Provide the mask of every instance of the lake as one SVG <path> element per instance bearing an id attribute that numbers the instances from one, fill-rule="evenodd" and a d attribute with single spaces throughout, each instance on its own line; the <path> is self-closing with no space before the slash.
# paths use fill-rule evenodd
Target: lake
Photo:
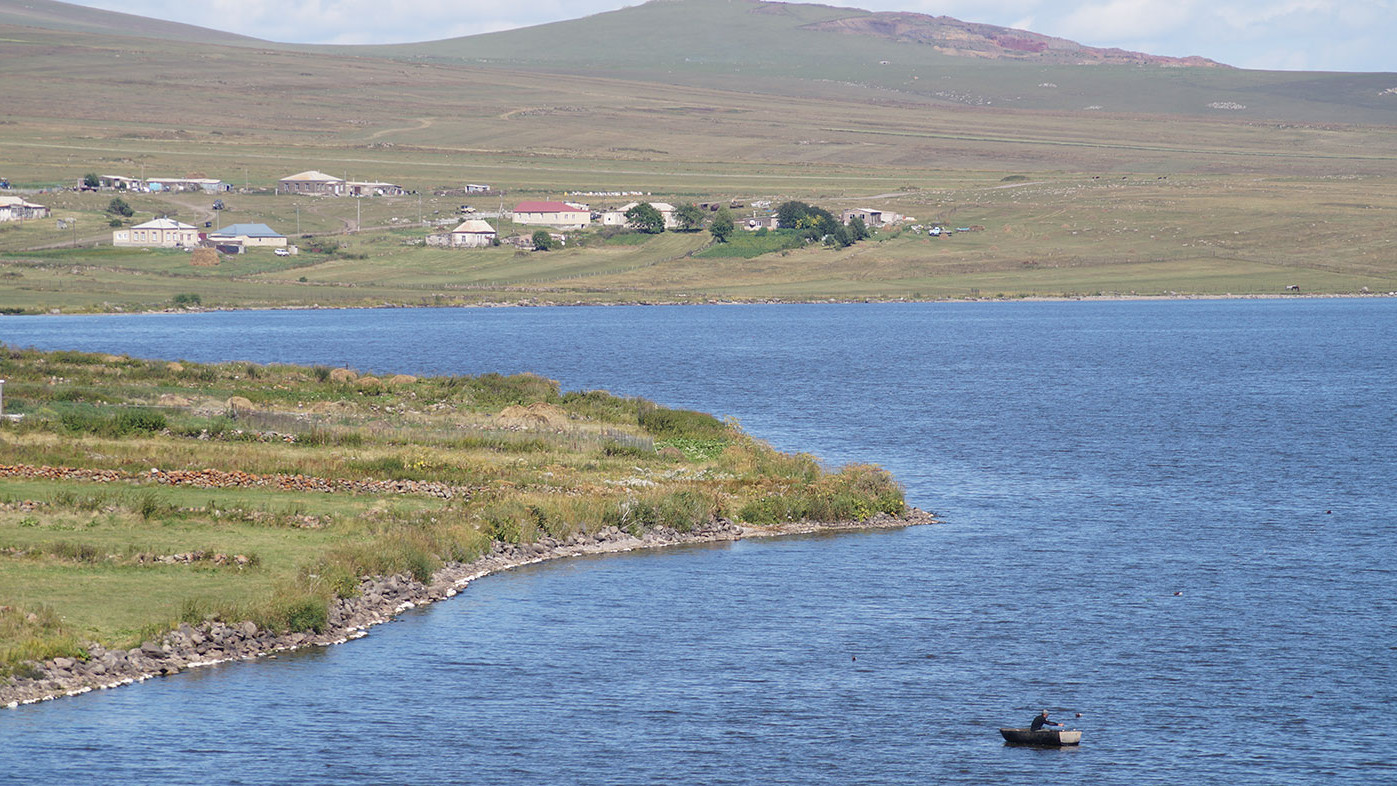
<path id="1" fill-rule="evenodd" d="M 1397 300 L 1382 299 L 1272 300 L 310 311 L 0 318 L 0 342 L 177 359 L 348 365 L 363 371 L 422 374 L 536 371 L 572 389 L 602 389 L 739 419 L 744 429 L 786 450 L 813 452 L 829 463 L 878 462 L 904 482 L 909 502 L 938 513 L 944 523 L 916 529 L 678 548 L 550 563 L 478 580 L 456 599 L 411 613 L 351 644 L 249 664 L 228 664 L 134 686 L 0 713 L 0 782 L 412 783 L 1171 784 L 1373 783 L 1397 781 L 1397 754 L 1376 733 L 1397 711 Z M 1023 725 L 1043 707 L 1085 733 L 1080 750 L 1006 748 L 996 728 Z"/>

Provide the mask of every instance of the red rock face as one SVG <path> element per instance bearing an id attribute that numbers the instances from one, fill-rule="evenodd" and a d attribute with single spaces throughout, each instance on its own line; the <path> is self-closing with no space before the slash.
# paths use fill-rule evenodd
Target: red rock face
<path id="1" fill-rule="evenodd" d="M 1045 42 L 1010 36 L 994 38 L 994 42 L 1002 47 L 1013 51 L 1032 52 L 1042 52 L 1048 48 Z"/>
<path id="2" fill-rule="evenodd" d="M 929 44 L 946 54 L 993 59 L 1027 60 L 1058 64 L 1094 63 L 1200 67 L 1228 67 L 1209 59 L 1196 56 L 1179 58 L 1153 55 L 1112 48 L 1090 47 L 1065 39 L 986 24 L 969 23 L 946 16 L 937 17 L 905 12 L 877 12 L 858 15 L 802 26 L 808 30 L 874 37 L 905 43 Z"/>

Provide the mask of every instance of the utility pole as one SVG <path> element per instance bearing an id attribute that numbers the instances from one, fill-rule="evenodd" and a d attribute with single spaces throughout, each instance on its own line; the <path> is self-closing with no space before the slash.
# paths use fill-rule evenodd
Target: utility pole
<path id="1" fill-rule="evenodd" d="M 361 212 L 362 198 L 356 195 L 355 197 L 356 209 L 355 233 L 357 234 L 360 230 L 361 224 Z"/>
<path id="2" fill-rule="evenodd" d="M 77 239 L 76 232 L 77 218 L 70 219 L 70 225 L 72 229 L 73 239 L 72 244 L 74 249 L 77 247 Z"/>
<path id="3" fill-rule="evenodd" d="M 301 234 L 300 212 L 300 208 L 299 204 L 295 204 L 296 214 L 296 219 L 297 235 Z"/>
<path id="4" fill-rule="evenodd" d="M 0 417 L 3 417 L 3 386 L 5 382 L 5 379 L 0 379 Z"/>

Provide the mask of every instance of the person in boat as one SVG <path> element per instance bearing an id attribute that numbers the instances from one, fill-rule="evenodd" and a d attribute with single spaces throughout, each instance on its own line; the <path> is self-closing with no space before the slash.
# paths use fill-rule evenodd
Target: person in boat
<path id="1" fill-rule="evenodd" d="M 1049 712 L 1045 709 L 1039 715 L 1034 717 L 1030 726 L 1030 731 L 1038 731 L 1042 730 L 1044 726 L 1053 726 L 1061 728 L 1065 725 L 1048 719 Z"/>

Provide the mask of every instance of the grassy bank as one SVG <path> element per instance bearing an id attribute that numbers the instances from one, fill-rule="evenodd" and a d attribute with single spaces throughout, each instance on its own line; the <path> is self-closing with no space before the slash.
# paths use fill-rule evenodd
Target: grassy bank
<path id="1" fill-rule="evenodd" d="M 318 630 L 331 600 L 355 593 L 362 576 L 405 572 L 423 580 L 447 561 L 470 561 L 498 541 L 524 543 L 617 527 L 639 534 L 659 526 L 685 532 L 720 515 L 760 526 L 794 520 L 851 520 L 904 509 L 901 490 L 884 471 L 863 465 L 828 473 L 811 456 L 782 454 L 708 414 L 670 409 L 600 391 L 564 392 L 551 380 L 530 375 L 463 377 L 374 376 L 323 367 L 175 363 L 72 352 L 40 352 L 0 346 L 0 378 L 5 378 L 5 413 L 24 417 L 0 422 L 0 673 L 23 672 L 25 661 L 82 654 L 86 641 L 127 648 L 183 622 L 251 620 L 273 630 Z"/>

